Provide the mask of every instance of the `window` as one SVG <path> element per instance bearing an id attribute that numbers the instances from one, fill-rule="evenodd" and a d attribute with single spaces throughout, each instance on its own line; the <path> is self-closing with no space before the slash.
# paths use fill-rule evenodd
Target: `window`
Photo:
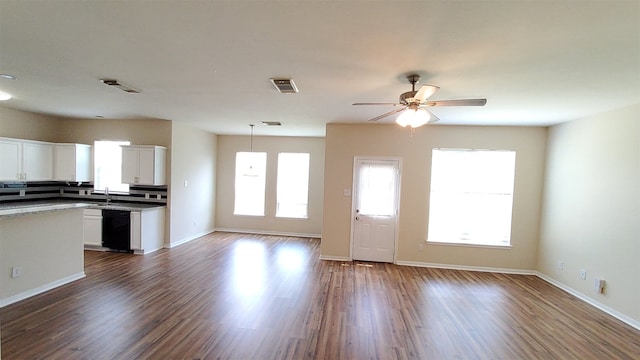
<path id="1" fill-rule="evenodd" d="M 515 151 L 447 149 L 434 149 L 432 153 L 431 185 L 429 215 L 428 242 L 505 246 L 510 245 L 510 241 L 513 195 L 515 166 Z"/>
<path id="2" fill-rule="evenodd" d="M 265 191 L 266 153 L 262 152 L 237 152 L 236 157 L 235 184 L 235 196 L 234 215 L 264 216 L 265 200 Z"/>
<path id="3" fill-rule="evenodd" d="M 109 191 L 122 192 L 129 192 L 129 185 L 121 183 L 122 150 L 121 145 L 129 145 L 130 141 L 95 141 L 94 146 L 94 190 L 99 191 L 104 191 L 107 186 Z"/>
<path id="4" fill-rule="evenodd" d="M 308 218 L 308 198 L 309 176 L 309 153 L 279 153 L 278 157 L 277 180 L 277 198 L 276 217 L 301 218 Z"/>

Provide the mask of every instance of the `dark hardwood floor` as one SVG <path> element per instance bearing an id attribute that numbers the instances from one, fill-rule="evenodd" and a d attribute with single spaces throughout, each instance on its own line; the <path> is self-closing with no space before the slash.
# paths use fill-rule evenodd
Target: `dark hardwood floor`
<path id="1" fill-rule="evenodd" d="M 175 248 L 143 256 L 85 251 L 86 278 L 0 309 L 2 359 L 417 359 L 640 359 L 640 332 L 534 276 L 514 275 L 397 266 L 390 264 L 345 263 L 319 260 L 319 239 L 311 239 L 224 233 L 216 233 Z"/>

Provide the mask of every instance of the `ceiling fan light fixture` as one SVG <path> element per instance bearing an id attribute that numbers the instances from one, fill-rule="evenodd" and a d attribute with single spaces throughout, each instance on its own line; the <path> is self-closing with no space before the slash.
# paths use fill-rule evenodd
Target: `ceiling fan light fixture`
<path id="1" fill-rule="evenodd" d="M 412 128 L 416 128 L 422 126 L 426 124 L 431 120 L 431 116 L 426 110 L 418 108 L 407 108 L 396 120 L 397 124 L 403 127 L 409 126 Z"/>
<path id="2" fill-rule="evenodd" d="M 10 99 L 13 97 L 10 94 L 0 91 L 0 101 L 5 101 Z"/>

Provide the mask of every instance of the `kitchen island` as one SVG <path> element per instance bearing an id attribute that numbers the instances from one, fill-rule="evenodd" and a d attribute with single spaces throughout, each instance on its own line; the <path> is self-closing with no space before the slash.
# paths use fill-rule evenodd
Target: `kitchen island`
<path id="1" fill-rule="evenodd" d="M 72 203 L 61 204 L 39 204 L 26 206 L 4 207 L 0 210 L 0 307 L 7 305 L 84 277 L 83 209 L 92 204 Z"/>

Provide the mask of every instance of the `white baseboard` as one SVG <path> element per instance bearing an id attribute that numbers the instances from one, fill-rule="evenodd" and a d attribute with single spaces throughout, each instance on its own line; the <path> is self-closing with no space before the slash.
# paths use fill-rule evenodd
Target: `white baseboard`
<path id="1" fill-rule="evenodd" d="M 214 230 L 207 230 L 207 231 L 190 236 L 179 240 L 175 242 L 172 242 L 168 244 L 164 244 L 164 248 L 173 248 L 180 245 L 184 244 L 199 238 L 212 233 L 216 231 Z"/>
<path id="2" fill-rule="evenodd" d="M 66 284 L 80 279 L 85 277 L 84 271 L 52 282 L 51 282 L 35 288 L 0 300 L 0 308 L 36 295 L 51 290 L 55 288 Z"/>
<path id="3" fill-rule="evenodd" d="M 415 262 L 407 261 L 397 261 L 395 264 L 400 265 L 418 267 L 439 268 L 443 269 L 460 270 L 471 271 L 486 272 L 503 273 L 507 274 L 530 275 L 536 275 L 536 272 L 531 270 L 515 269 L 505 268 L 483 267 L 461 265 L 457 265 L 434 263 Z"/>
<path id="4" fill-rule="evenodd" d="M 322 236 L 319 234 L 303 233 L 281 232 L 268 231 L 256 230 L 236 229 L 224 228 L 216 228 L 215 231 L 220 232 L 243 233 L 252 234 L 267 235 L 284 236 L 294 237 L 313 238 L 319 238 Z"/>
<path id="5" fill-rule="evenodd" d="M 640 321 L 634 319 L 613 309 L 574 289 L 542 273 L 536 271 L 535 275 L 547 282 L 576 297 L 585 302 L 618 319 L 639 330 L 640 330 Z"/>
<path id="6" fill-rule="evenodd" d="M 345 261 L 349 262 L 353 260 L 352 259 L 348 257 L 329 256 L 322 255 L 318 258 L 321 260 L 336 261 Z"/>

